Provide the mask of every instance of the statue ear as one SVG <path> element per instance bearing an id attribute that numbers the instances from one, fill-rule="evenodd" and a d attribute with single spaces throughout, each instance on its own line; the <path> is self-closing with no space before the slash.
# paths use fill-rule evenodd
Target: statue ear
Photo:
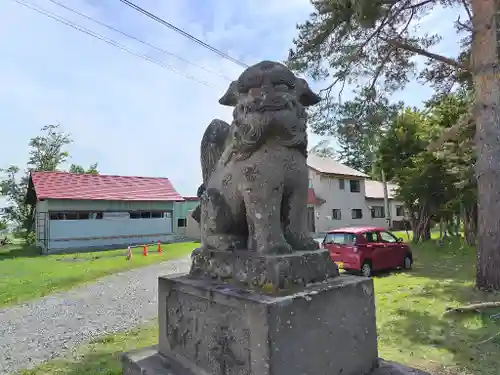
<path id="1" fill-rule="evenodd" d="M 232 81 L 224 95 L 219 99 L 219 103 L 222 105 L 229 106 L 233 107 L 236 106 L 237 100 L 237 92 L 238 94 L 237 87 L 237 81 Z"/>
<path id="2" fill-rule="evenodd" d="M 321 98 L 320 96 L 313 92 L 310 88 L 308 84 L 304 79 L 298 78 L 298 83 L 300 95 L 299 96 L 299 100 L 302 105 L 306 107 L 318 104 L 320 102 Z"/>

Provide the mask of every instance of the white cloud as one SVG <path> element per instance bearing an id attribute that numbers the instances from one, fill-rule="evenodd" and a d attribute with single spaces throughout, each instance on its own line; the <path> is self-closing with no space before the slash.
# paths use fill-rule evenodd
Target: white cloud
<path id="1" fill-rule="evenodd" d="M 11 0 L 5 0 L 0 3 L 0 33 L 3 37 L 0 52 L 0 134 L 3 141 L 0 148 L 0 167 L 9 164 L 25 165 L 27 157 L 27 142 L 45 124 L 59 122 L 73 137 L 75 142 L 70 148 L 71 162 L 87 165 L 97 161 L 102 173 L 169 177 L 182 195 L 194 194 L 200 181 L 199 142 L 206 126 L 215 117 L 229 120 L 231 111 L 217 102 L 229 83 L 222 78 L 169 57 L 66 11 L 47 0 L 26 0 L 126 45 L 136 51 L 152 57 L 180 71 L 216 86 L 207 87 L 161 67 L 138 58 L 30 10 Z M 283 0 L 222 1 L 174 0 L 169 1 L 145 0 L 136 3 L 238 59 L 250 64 L 265 59 L 283 60 L 296 35 L 295 24 L 305 20 L 312 9 L 307 0 Z M 218 56 L 117 1 L 103 2 L 96 0 L 58 0 L 70 7 L 189 60 L 233 78 L 241 72 L 242 68 Z"/>

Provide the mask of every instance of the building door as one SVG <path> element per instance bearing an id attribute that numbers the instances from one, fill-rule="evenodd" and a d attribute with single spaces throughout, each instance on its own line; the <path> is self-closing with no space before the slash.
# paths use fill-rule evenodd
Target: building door
<path id="1" fill-rule="evenodd" d="M 307 212 L 307 225 L 309 232 L 314 233 L 315 231 L 315 212 L 314 207 L 308 207 Z"/>

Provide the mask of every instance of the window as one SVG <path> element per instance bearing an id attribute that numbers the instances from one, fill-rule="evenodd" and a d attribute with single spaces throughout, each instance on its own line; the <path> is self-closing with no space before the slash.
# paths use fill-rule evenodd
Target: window
<path id="1" fill-rule="evenodd" d="M 356 235 L 352 233 L 330 233 L 325 236 L 324 244 L 329 244 L 351 245 L 355 243 L 356 239 Z"/>
<path id="2" fill-rule="evenodd" d="M 341 209 L 333 209 L 332 212 L 332 220 L 341 220 Z"/>
<path id="3" fill-rule="evenodd" d="M 350 191 L 352 192 L 359 193 L 361 191 L 360 184 L 360 180 L 350 180 Z"/>
<path id="4" fill-rule="evenodd" d="M 404 216 L 404 206 L 402 205 L 397 205 L 396 208 L 396 216 Z"/>
<path id="5" fill-rule="evenodd" d="M 372 206 L 371 211 L 372 218 L 385 218 L 385 211 L 384 206 Z"/>
<path id="6" fill-rule="evenodd" d="M 141 218 L 141 212 L 137 211 L 133 212 L 130 212 L 130 219 L 137 219 Z"/>
<path id="7" fill-rule="evenodd" d="M 78 214 L 78 218 L 81 220 L 88 220 L 90 217 L 91 213 L 89 212 L 81 212 Z"/>
<path id="8" fill-rule="evenodd" d="M 78 212 L 66 212 L 64 216 L 65 216 L 64 219 L 67 220 L 78 220 Z"/>
<path id="9" fill-rule="evenodd" d="M 129 213 L 131 219 L 147 219 L 154 218 L 152 219 L 163 218 L 172 218 L 172 213 L 169 211 L 163 212 L 165 211 L 132 211 Z"/>
<path id="10" fill-rule="evenodd" d="M 178 218 L 177 225 L 179 228 L 186 227 L 186 218 Z"/>
<path id="11" fill-rule="evenodd" d="M 362 209 L 352 209 L 352 219 L 361 219 L 363 218 L 363 214 Z"/>
<path id="12" fill-rule="evenodd" d="M 387 232 L 383 231 L 385 232 L 380 232 L 381 242 L 389 243 L 393 243 L 397 242 L 397 238 L 393 235 L 391 233 Z"/>
<path id="13" fill-rule="evenodd" d="M 339 188 L 340 190 L 344 190 L 345 188 L 345 181 L 344 179 L 340 179 L 338 180 L 339 184 Z"/>
<path id="14" fill-rule="evenodd" d="M 368 243 L 377 243 L 378 241 L 378 237 L 376 232 L 367 232 L 363 234 L 363 236 Z"/>
<path id="15" fill-rule="evenodd" d="M 50 220 L 64 220 L 64 213 L 54 212 L 50 212 L 49 217 L 50 215 Z"/>
<path id="16" fill-rule="evenodd" d="M 75 211 L 68 211 L 66 212 L 50 212 L 49 214 L 50 220 L 79 220 L 98 219 L 102 219 L 102 212 Z"/>

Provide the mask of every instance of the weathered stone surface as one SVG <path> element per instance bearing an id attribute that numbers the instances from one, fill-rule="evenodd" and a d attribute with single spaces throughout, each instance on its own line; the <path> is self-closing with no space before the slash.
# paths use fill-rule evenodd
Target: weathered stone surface
<path id="1" fill-rule="evenodd" d="M 233 82 L 218 103 L 234 107 L 233 120 L 230 125 L 221 120 L 213 120 L 204 133 L 201 143 L 201 159 L 203 182 L 198 191 L 200 198 L 200 208 L 194 211 L 193 217 L 200 222 L 202 247 L 219 250 L 239 250 L 269 254 L 290 253 L 294 250 L 317 250 L 319 245 L 310 237 L 307 225 L 307 207 L 308 169 L 306 164 L 307 148 L 307 114 L 305 108 L 318 103 L 320 99 L 309 87 L 306 81 L 297 77 L 282 63 L 263 61 L 248 68 Z"/>
<path id="2" fill-rule="evenodd" d="M 184 372 L 172 372 L 172 368 L 166 357 L 158 353 L 156 345 L 153 347 L 141 349 L 134 352 L 123 354 L 122 359 L 124 370 L 124 375 L 195 375 Z M 392 362 L 380 360 L 379 367 L 374 370 L 369 375 L 430 375 L 429 373 L 419 370 L 411 368 Z M 291 373 L 287 375 L 295 375 L 295 373 Z M 337 375 L 334 372 L 330 375 Z M 359 375 L 366 375 L 364 374 L 356 374 Z"/>
<path id="3" fill-rule="evenodd" d="M 298 292 L 285 292 L 273 295 L 258 293 L 245 289 L 190 278 L 186 276 L 160 278 L 159 311 L 160 336 L 158 349 L 160 354 L 167 359 L 172 369 L 179 374 L 189 374 L 242 375 L 279 375 L 326 374 L 361 375 L 368 374 L 377 364 L 377 348 L 373 280 L 347 275 L 303 288 Z"/>
<path id="4" fill-rule="evenodd" d="M 190 276 L 198 278 L 204 278 L 216 280 L 223 282 L 241 283 L 247 286 L 262 287 L 268 287 L 273 290 L 286 288 L 298 285 L 302 286 L 316 282 L 321 282 L 339 275 L 338 267 L 331 259 L 328 250 L 306 251 L 280 255 L 262 255 L 245 251 L 237 251 L 231 252 L 199 248 L 193 252 Z"/>

